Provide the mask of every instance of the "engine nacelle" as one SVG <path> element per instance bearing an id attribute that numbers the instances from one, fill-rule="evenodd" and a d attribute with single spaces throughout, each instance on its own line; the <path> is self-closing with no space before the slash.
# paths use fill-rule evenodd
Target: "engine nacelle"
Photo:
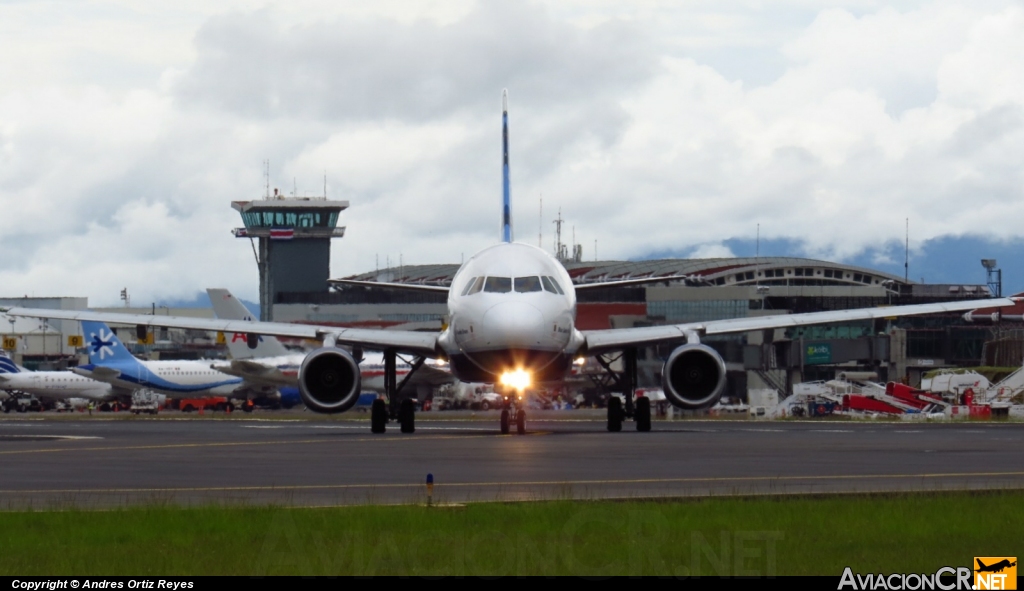
<path id="1" fill-rule="evenodd" d="M 666 397 L 674 406 L 690 410 L 697 410 L 711 407 L 720 399 L 726 384 L 726 367 L 723 359 L 715 350 L 703 344 L 688 344 L 676 348 L 670 355 L 663 368 L 663 389 Z"/>
<path id="2" fill-rule="evenodd" d="M 307 355 L 301 365 L 298 376 L 299 392 L 304 404 L 311 410 L 322 413 L 339 413 L 350 409 L 358 400 L 360 392 L 361 373 L 358 365 L 349 352 L 343 349 L 327 347 L 316 350 Z"/>

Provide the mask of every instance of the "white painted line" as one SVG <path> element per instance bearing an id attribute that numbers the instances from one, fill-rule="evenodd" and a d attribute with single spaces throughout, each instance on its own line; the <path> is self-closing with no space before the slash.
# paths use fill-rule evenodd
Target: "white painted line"
<path id="1" fill-rule="evenodd" d="M 85 436 L 63 435 L 53 435 L 41 434 L 37 435 L 33 434 L 34 435 L 3 435 L 2 439 L 21 438 L 35 440 L 44 439 L 85 440 L 91 440 L 104 439 L 103 437 L 95 436 Z"/>

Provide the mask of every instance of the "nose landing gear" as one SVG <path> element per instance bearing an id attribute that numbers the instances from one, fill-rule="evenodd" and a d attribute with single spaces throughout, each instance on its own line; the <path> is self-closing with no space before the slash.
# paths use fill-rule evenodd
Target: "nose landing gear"
<path id="1" fill-rule="evenodd" d="M 502 410 L 500 420 L 500 430 L 502 434 L 509 434 L 512 422 L 515 423 L 517 434 L 524 435 L 526 431 L 525 427 L 526 413 L 524 409 L 520 408 L 517 404 L 507 403 L 505 408 Z"/>

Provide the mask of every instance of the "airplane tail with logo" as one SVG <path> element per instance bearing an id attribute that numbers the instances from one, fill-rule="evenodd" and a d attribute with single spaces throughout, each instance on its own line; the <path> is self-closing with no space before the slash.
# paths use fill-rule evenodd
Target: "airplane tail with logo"
<path id="1" fill-rule="evenodd" d="M 226 333 L 225 337 L 230 354 L 233 359 L 265 358 L 285 356 L 290 353 L 275 336 L 260 336 L 256 348 L 249 348 L 247 342 L 246 335 L 242 333 Z M 257 322 L 248 309 L 226 289 L 209 288 L 207 290 L 214 312 L 218 318 L 228 320 L 241 320 Z"/>
<path id="2" fill-rule="evenodd" d="M 11 373 L 20 373 L 21 369 L 13 361 L 13 360 L 4 353 L 0 353 L 0 374 Z"/>
<path id="3" fill-rule="evenodd" d="M 88 350 L 90 364 L 101 366 L 114 365 L 137 365 L 141 362 L 132 355 L 106 323 L 91 321 L 81 321 L 82 327 Z"/>
<path id="4" fill-rule="evenodd" d="M 502 132 L 503 152 L 503 198 L 502 215 L 501 238 L 502 242 L 509 243 L 513 241 L 513 231 L 510 198 L 509 142 L 508 119 L 508 94 L 506 88 L 502 94 L 502 107 L 503 111 L 502 120 L 503 134 Z"/>

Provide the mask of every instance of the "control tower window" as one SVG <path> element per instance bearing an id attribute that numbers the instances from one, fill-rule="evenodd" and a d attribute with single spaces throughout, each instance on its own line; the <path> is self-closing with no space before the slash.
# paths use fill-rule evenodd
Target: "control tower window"
<path id="1" fill-rule="evenodd" d="M 535 276 L 530 276 L 526 277 L 516 277 L 514 281 L 515 291 L 521 293 L 538 292 L 542 291 L 542 285 L 539 277 Z"/>
<path id="2" fill-rule="evenodd" d="M 512 279 L 509 277 L 487 277 L 485 281 L 484 288 L 484 292 L 503 293 L 509 293 L 512 288 Z"/>

